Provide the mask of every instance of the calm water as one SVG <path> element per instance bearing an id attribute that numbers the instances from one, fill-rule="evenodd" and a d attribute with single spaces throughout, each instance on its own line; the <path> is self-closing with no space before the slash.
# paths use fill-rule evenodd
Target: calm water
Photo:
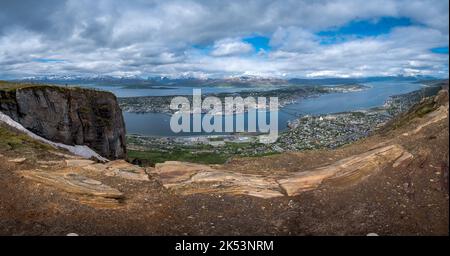
<path id="1" fill-rule="evenodd" d="M 283 130 L 287 129 L 287 122 L 301 115 L 312 114 L 312 115 L 334 113 L 356 110 L 368 109 L 373 107 L 382 106 L 388 97 L 393 95 L 405 93 L 419 89 L 423 85 L 407 82 L 380 82 L 366 83 L 370 88 L 360 92 L 344 93 L 336 93 L 328 94 L 317 97 L 299 100 L 299 102 L 294 104 L 289 105 L 279 110 L 278 124 L 279 130 Z M 148 113 L 144 114 L 128 113 L 124 113 L 127 131 L 129 133 L 153 136 L 175 136 L 198 135 L 190 133 L 186 134 L 176 134 L 171 131 L 170 126 L 170 115 L 159 113 Z M 173 95 L 168 93 L 181 94 L 192 94 L 192 88 L 184 88 L 184 90 L 175 92 L 176 91 L 159 90 L 158 93 L 166 93 L 160 95 Z M 216 92 L 225 88 L 208 88 L 209 89 L 202 92 Z M 135 89 L 130 92 L 125 92 L 126 95 L 136 94 Z M 235 92 L 236 88 L 226 88 L 228 92 Z M 247 120 L 247 114 L 240 114 Z M 124 94 L 117 94 L 122 97 Z"/>
<path id="2" fill-rule="evenodd" d="M 323 95 L 316 98 L 311 98 L 302 100 L 296 104 L 292 104 L 286 107 L 286 110 L 292 110 L 291 113 L 296 111 L 300 114 L 318 114 L 335 113 L 355 110 L 366 109 L 383 105 L 388 98 L 393 95 L 402 94 L 422 88 L 422 85 L 417 83 L 403 82 L 374 82 L 363 84 L 371 88 L 359 92 L 345 93 L 336 93 Z"/>
<path id="3" fill-rule="evenodd" d="M 162 96 L 185 95 L 192 95 L 193 87 L 176 87 L 160 88 L 137 89 L 132 89 L 122 88 L 115 86 L 101 86 L 89 85 L 102 90 L 109 91 L 113 93 L 119 97 L 128 97 L 151 96 Z M 203 87 L 195 89 L 202 89 L 202 94 L 217 93 L 224 93 L 237 92 L 247 90 L 253 90 L 256 88 L 252 87 L 233 88 L 231 87 Z"/>
<path id="4" fill-rule="evenodd" d="M 419 89 L 423 86 L 417 83 L 393 81 L 389 82 L 384 81 L 380 82 L 365 83 L 371 88 L 359 92 L 345 93 L 334 93 L 306 99 L 300 99 L 297 103 L 289 105 L 279 110 L 278 115 L 278 124 L 279 130 L 283 130 L 287 129 L 287 122 L 300 116 L 310 114 L 314 115 L 366 109 L 383 105 L 387 98 L 393 95 L 405 93 Z M 143 114 L 129 113 L 124 113 L 125 122 L 128 133 L 152 136 L 175 136 L 198 135 L 190 133 L 186 134 L 176 134 L 171 131 L 170 126 L 170 115 L 159 113 L 147 113 Z M 149 89 L 127 89 L 116 87 L 94 85 L 94 87 L 104 90 L 111 91 L 119 97 L 150 96 L 179 95 L 192 95 L 192 91 L 193 87 L 183 87 L 164 89 L 159 88 Z M 254 90 L 254 87 L 233 88 L 229 87 L 201 87 L 203 93 L 237 92 L 247 90 Z M 247 121 L 247 114 L 238 114 L 243 116 Z"/>

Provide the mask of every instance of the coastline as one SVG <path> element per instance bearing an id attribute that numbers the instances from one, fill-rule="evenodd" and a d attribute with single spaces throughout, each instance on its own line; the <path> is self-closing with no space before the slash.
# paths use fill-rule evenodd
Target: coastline
<path id="1" fill-rule="evenodd" d="M 134 134 L 127 134 L 127 143 L 130 150 L 132 160 L 135 152 L 141 152 L 150 151 L 154 153 L 169 154 L 173 150 L 195 155 L 199 152 L 217 155 L 220 160 L 226 161 L 234 156 L 257 156 L 299 151 L 328 148 L 333 149 L 359 140 L 369 136 L 395 117 L 407 111 L 426 97 L 436 94 L 440 86 L 428 86 L 412 92 L 389 97 L 382 106 L 361 110 L 350 111 L 318 115 L 307 115 L 292 121 L 289 129 L 280 133 L 278 140 L 272 144 L 261 144 L 258 140 L 258 134 L 236 134 L 181 136 L 149 136 Z"/>

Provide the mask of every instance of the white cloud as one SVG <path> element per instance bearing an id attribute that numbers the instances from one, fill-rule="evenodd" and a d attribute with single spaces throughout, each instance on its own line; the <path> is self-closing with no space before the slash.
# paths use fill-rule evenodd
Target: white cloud
<path id="1" fill-rule="evenodd" d="M 244 54 L 248 53 L 253 51 L 253 48 L 251 44 L 247 43 L 235 38 L 226 38 L 228 39 L 223 39 L 215 42 L 211 54 L 213 56 L 230 56 Z"/>
<path id="2" fill-rule="evenodd" d="M 2 0 L 0 4 L 0 76 L 19 76 L 54 74 L 106 74 L 173 75 L 193 74 L 203 77 L 207 75 L 264 74 L 296 76 L 354 76 L 412 74 L 434 74 L 448 76 L 448 54 L 433 54 L 430 48 L 448 46 L 448 0 L 407 0 L 392 1 L 388 0 L 282 1 L 260 0 L 256 1 L 183 1 L 179 0 L 165 1 L 130 1 L 44 0 L 40 1 L 24 0 L 20 1 Z M 317 34 L 321 30 L 339 27 L 353 20 L 377 19 L 385 16 L 411 19 L 415 26 L 394 28 L 389 34 L 363 38 L 348 38 L 337 43 L 325 45 Z M 252 45 L 240 39 L 256 34 L 270 37 L 271 50 L 253 49 Z M 196 44 L 212 49 L 209 54 L 192 48 Z M 63 62 L 37 62 L 33 59 L 63 59 Z"/>
<path id="3" fill-rule="evenodd" d="M 297 27 L 293 27 L 283 28 L 279 27 L 274 33 L 271 39 L 270 44 L 271 46 L 283 51 L 288 51 L 307 52 L 312 50 L 318 47 L 319 41 L 318 37 L 312 33 L 303 29 Z"/>

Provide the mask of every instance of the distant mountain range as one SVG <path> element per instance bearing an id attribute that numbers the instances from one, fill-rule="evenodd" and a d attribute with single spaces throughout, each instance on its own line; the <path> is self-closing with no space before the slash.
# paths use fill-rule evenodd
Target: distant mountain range
<path id="1" fill-rule="evenodd" d="M 347 84 L 364 83 L 378 81 L 415 81 L 432 80 L 436 78 L 427 76 L 418 76 L 412 77 L 400 76 L 378 77 L 354 78 L 317 78 L 313 79 L 303 78 L 292 78 L 286 79 L 249 76 L 244 76 L 225 78 L 209 78 L 203 79 L 190 77 L 182 78 L 156 77 L 152 77 L 144 78 L 136 76 L 116 77 L 118 76 L 75 76 L 65 75 L 63 76 L 41 76 L 24 78 L 16 81 L 24 82 L 39 83 L 66 84 L 78 84 L 82 85 L 91 84 L 110 86 L 132 86 L 132 88 L 162 86 L 189 86 L 193 87 L 212 86 L 251 86 L 260 87 L 278 85 L 326 85 Z"/>

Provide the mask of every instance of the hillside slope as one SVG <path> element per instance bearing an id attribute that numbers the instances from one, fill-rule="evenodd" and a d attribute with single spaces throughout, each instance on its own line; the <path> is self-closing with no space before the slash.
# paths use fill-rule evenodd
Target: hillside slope
<path id="1" fill-rule="evenodd" d="M 224 165 L 210 166 L 176 162 L 168 162 L 152 168 L 142 168 L 119 160 L 103 164 L 77 158 L 67 153 L 51 149 L 7 127 L 0 127 L 0 176 L 0 235 L 63 235 L 73 232 L 83 235 L 315 235 L 365 235 L 373 232 L 382 235 L 448 235 L 449 205 L 448 165 L 449 161 L 448 90 L 442 90 L 438 96 L 426 100 L 376 134 L 352 144 L 333 150 L 317 150 L 289 153 L 258 158 L 238 158 Z"/>

